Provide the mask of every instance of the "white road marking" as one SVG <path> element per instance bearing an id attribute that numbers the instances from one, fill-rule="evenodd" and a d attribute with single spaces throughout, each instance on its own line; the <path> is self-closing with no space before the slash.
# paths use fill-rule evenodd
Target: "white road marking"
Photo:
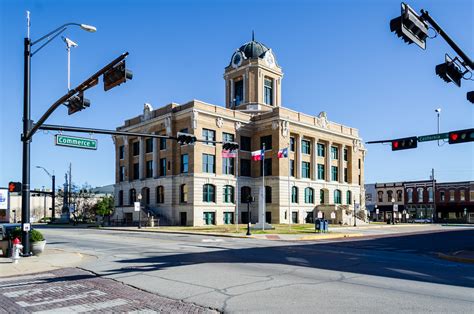
<path id="1" fill-rule="evenodd" d="M 79 305 L 63 307 L 54 309 L 47 310 L 34 312 L 35 313 L 47 314 L 60 313 L 68 313 L 72 312 L 77 313 L 99 310 L 119 306 L 124 305 L 128 303 L 127 300 L 121 299 L 114 299 L 109 301 L 101 302 L 91 303 Z"/>
<path id="2" fill-rule="evenodd" d="M 22 307 L 38 306 L 39 305 L 49 304 L 61 302 L 66 301 L 79 299 L 91 297 L 101 296 L 106 295 L 106 293 L 99 290 L 91 290 L 93 291 L 89 291 L 82 293 L 78 294 L 69 296 L 65 298 L 58 299 L 54 299 L 50 297 L 47 297 L 43 299 L 44 301 L 33 303 L 28 303 L 24 301 L 15 302 Z M 37 299 L 34 301 L 40 300 L 42 299 Z"/>
<path id="3" fill-rule="evenodd" d="M 202 239 L 202 242 L 224 242 L 224 240 L 220 239 Z"/>

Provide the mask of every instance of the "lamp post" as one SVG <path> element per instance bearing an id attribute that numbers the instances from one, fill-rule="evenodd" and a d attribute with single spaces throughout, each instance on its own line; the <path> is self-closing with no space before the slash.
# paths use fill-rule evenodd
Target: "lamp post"
<path id="1" fill-rule="evenodd" d="M 392 197 L 391 201 L 392 203 L 392 225 L 395 225 L 395 198 Z"/>
<path id="2" fill-rule="evenodd" d="M 21 138 L 22 144 L 22 243 L 24 248 L 23 252 L 23 256 L 32 256 L 31 252 L 29 236 L 30 224 L 30 149 L 31 139 L 33 135 L 31 131 L 33 127 L 33 122 L 31 119 L 31 91 L 30 87 L 31 75 L 31 58 L 39 51 L 54 39 L 62 33 L 70 26 L 78 26 L 82 29 L 89 32 L 95 32 L 96 28 L 90 25 L 75 23 L 67 23 L 55 29 L 37 40 L 33 41 L 30 38 L 30 12 L 27 10 L 27 37 L 24 38 L 24 81 L 23 104 L 23 126 Z M 32 47 L 46 39 L 46 41 L 36 50 L 32 52 Z"/>
<path id="3" fill-rule="evenodd" d="M 138 229 L 141 229 L 141 205 L 142 195 L 140 192 L 137 196 L 137 199 L 140 204 L 139 217 L 138 225 Z"/>
<path id="4" fill-rule="evenodd" d="M 53 169 L 53 174 L 51 175 L 48 170 L 41 166 L 36 166 L 36 168 L 43 169 L 50 178 L 51 178 L 52 182 L 52 190 L 51 194 L 52 200 L 52 211 L 51 222 L 54 222 L 55 220 L 55 195 L 56 197 L 55 188 L 55 176 L 54 171 Z"/>
<path id="5" fill-rule="evenodd" d="M 248 217 L 247 226 L 247 231 L 246 235 L 249 236 L 251 235 L 250 230 L 251 213 L 250 212 L 250 204 L 253 200 L 253 198 L 250 194 L 247 199 L 247 219 Z"/>
<path id="6" fill-rule="evenodd" d="M 375 220 L 378 221 L 378 207 L 376 203 L 374 207 Z"/>
<path id="7" fill-rule="evenodd" d="M 436 114 L 437 112 L 437 133 L 439 136 L 440 132 L 440 118 L 441 108 L 437 108 L 438 109 L 435 109 Z M 438 138 L 437 144 L 438 142 L 438 146 L 440 146 L 440 142 Z"/>

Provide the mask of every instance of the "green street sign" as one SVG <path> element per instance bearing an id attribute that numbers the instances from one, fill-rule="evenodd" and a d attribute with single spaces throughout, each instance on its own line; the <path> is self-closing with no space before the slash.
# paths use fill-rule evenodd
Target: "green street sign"
<path id="1" fill-rule="evenodd" d="M 439 133 L 441 134 L 436 134 L 421 136 L 418 137 L 418 142 L 435 141 L 435 140 L 448 139 L 449 135 L 449 133 Z"/>
<path id="2" fill-rule="evenodd" d="M 71 147 L 76 148 L 87 149 L 96 150 L 97 148 L 97 142 L 99 142 L 95 139 L 90 139 L 86 138 L 78 137 L 63 135 L 55 135 L 55 145 L 60 146 Z"/>

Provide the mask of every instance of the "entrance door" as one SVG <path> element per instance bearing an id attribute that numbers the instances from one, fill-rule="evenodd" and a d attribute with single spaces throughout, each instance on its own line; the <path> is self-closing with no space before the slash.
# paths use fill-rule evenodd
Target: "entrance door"
<path id="1" fill-rule="evenodd" d="M 266 223 L 271 224 L 272 218 L 272 212 L 268 212 L 267 210 L 265 217 L 266 217 L 265 221 L 266 219 Z"/>
<path id="2" fill-rule="evenodd" d="M 187 212 L 180 212 L 180 225 L 182 226 L 186 226 L 187 224 Z"/>

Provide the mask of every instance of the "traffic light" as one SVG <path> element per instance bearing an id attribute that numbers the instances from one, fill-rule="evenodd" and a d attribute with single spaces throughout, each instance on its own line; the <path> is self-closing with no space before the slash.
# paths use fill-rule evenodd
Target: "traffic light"
<path id="1" fill-rule="evenodd" d="M 456 144 L 461 143 L 470 142 L 474 141 L 474 128 L 469 129 L 461 130 L 449 132 L 449 144 Z"/>
<path id="2" fill-rule="evenodd" d="M 197 138 L 192 134 L 185 133 L 181 132 L 178 132 L 177 135 L 177 140 L 178 144 L 183 145 L 188 144 L 192 145 L 196 142 Z"/>
<path id="3" fill-rule="evenodd" d="M 68 108 L 68 114 L 71 115 L 86 108 L 90 106 L 90 100 L 85 98 L 84 97 L 83 92 L 81 92 L 77 95 L 75 95 L 70 98 L 69 98 L 67 106 Z"/>
<path id="4" fill-rule="evenodd" d="M 223 150 L 231 151 L 238 150 L 239 148 L 239 144 L 235 142 L 224 142 L 223 145 Z"/>
<path id="5" fill-rule="evenodd" d="M 397 36 L 402 38 L 406 43 L 410 44 L 414 43 L 418 45 L 421 49 L 426 49 L 426 39 L 428 36 L 428 25 L 411 7 L 404 3 L 401 3 L 401 16 L 395 18 L 390 21 L 390 28 L 391 32 L 395 32 Z"/>
<path id="6" fill-rule="evenodd" d="M 474 103 L 474 91 L 471 91 L 467 93 L 466 96 L 467 100 L 472 103 Z"/>
<path id="7" fill-rule="evenodd" d="M 9 182 L 8 188 L 9 192 L 21 192 L 22 190 L 22 184 L 19 182 Z"/>
<path id="8" fill-rule="evenodd" d="M 125 60 L 124 60 L 111 69 L 104 73 L 103 77 L 104 85 L 104 91 L 110 90 L 114 87 L 123 83 L 126 82 L 127 79 L 130 80 L 133 78 L 133 74 L 130 70 L 126 69 L 126 67 Z"/>
<path id="9" fill-rule="evenodd" d="M 436 66 L 435 69 L 436 74 L 440 77 L 447 83 L 453 82 L 455 84 L 459 87 L 461 86 L 461 80 L 463 76 L 463 73 L 458 65 L 447 55 L 446 54 L 446 58 L 445 62 Z"/>
<path id="10" fill-rule="evenodd" d="M 402 138 L 400 139 L 392 140 L 392 151 L 395 151 L 408 149 L 412 149 L 417 147 L 417 138 L 416 136 L 414 137 Z"/>

